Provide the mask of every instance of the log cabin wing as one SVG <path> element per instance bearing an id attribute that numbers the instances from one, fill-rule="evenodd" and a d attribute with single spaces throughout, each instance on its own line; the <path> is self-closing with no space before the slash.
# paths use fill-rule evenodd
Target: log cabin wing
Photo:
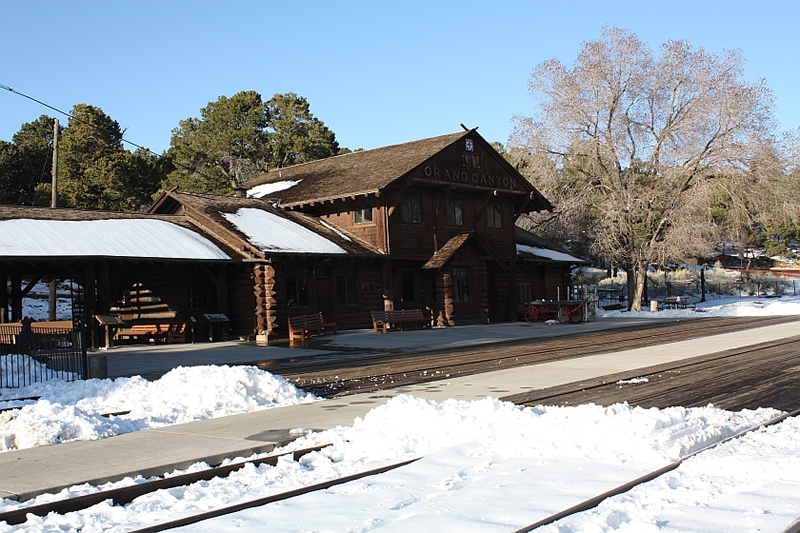
<path id="1" fill-rule="evenodd" d="M 238 254 L 229 246 L 206 236 L 186 218 L 113 212 L 0 206 L 0 322 L 19 322 L 23 317 L 23 300 L 39 282 L 69 281 L 69 319 L 89 326 L 90 342 L 95 346 L 102 344 L 101 331 L 92 316 L 114 314 L 120 316 L 128 323 L 186 323 L 191 315 L 214 312 L 227 296 L 212 289 L 212 279 L 217 279 Z"/>

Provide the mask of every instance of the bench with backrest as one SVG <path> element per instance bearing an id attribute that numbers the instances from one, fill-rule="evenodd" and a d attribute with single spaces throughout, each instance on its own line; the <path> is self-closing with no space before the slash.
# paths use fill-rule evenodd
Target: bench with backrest
<path id="1" fill-rule="evenodd" d="M 186 335 L 187 327 L 185 322 L 178 323 L 164 323 L 142 324 L 134 324 L 127 328 L 121 329 L 117 331 L 114 337 L 116 341 L 127 341 L 131 342 L 142 341 L 157 343 L 182 343 L 186 342 Z"/>
<path id="2" fill-rule="evenodd" d="M 414 325 L 414 329 L 421 327 L 430 327 L 430 323 L 421 309 L 406 309 L 402 310 L 393 310 L 375 311 L 371 312 L 374 331 L 387 333 L 392 329 L 398 329 L 402 331 L 405 325 Z"/>
<path id="3" fill-rule="evenodd" d="M 337 327 L 336 323 L 326 321 L 322 312 L 319 312 L 310 314 L 293 316 L 288 317 L 288 324 L 290 347 L 298 344 L 305 345 L 307 338 L 314 336 L 318 336 L 330 331 L 337 334 Z"/>

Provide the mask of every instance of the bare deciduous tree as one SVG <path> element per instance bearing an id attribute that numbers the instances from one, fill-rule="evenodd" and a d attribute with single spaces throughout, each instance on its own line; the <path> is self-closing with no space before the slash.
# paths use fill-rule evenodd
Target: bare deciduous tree
<path id="1" fill-rule="evenodd" d="M 744 180 L 769 179 L 751 172 L 757 159 L 773 147 L 772 95 L 762 79 L 754 84 L 745 81 L 742 68 L 743 60 L 739 51 L 711 54 L 684 41 L 669 41 L 655 54 L 631 32 L 614 27 L 605 27 L 600 40 L 583 43 L 580 54 L 570 68 L 553 59 L 536 66 L 531 76 L 530 90 L 539 105 L 535 117 L 517 117 L 511 145 L 552 163 L 534 166 L 536 185 L 556 203 L 568 200 L 592 216 L 593 251 L 627 266 L 632 308 L 640 311 L 647 267 L 703 253 L 714 240 L 717 228 L 709 212 L 709 198 L 734 176 Z M 742 198 L 732 192 L 730 198 Z"/>

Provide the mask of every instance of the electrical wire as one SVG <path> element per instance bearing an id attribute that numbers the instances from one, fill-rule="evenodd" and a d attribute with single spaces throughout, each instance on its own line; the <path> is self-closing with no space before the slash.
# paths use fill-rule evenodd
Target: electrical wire
<path id="1" fill-rule="evenodd" d="M 4 84 L 0 83 L 0 88 L 14 94 L 25 98 L 54 111 L 84 124 L 91 126 L 92 124 L 58 108 L 16 90 Z M 121 141 L 144 151 L 146 155 L 151 155 L 160 160 L 164 156 L 157 154 L 150 149 L 121 137 Z M 189 166 L 173 161 L 170 162 L 177 167 L 203 177 L 212 181 L 213 178 L 198 170 Z"/>
<path id="2" fill-rule="evenodd" d="M 92 125 L 90 123 L 75 116 L 68 112 L 62 110 L 16 90 L 4 84 L 0 83 L 0 88 L 30 100 L 43 106 L 66 116 L 73 120 L 89 125 Z M 126 143 L 139 149 L 144 150 L 147 154 L 151 154 L 157 157 L 162 157 L 150 150 L 150 149 L 121 137 L 121 141 Z"/>

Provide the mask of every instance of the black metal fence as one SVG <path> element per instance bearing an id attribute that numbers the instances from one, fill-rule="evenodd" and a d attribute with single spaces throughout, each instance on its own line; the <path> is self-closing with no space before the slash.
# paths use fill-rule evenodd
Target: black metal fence
<path id="1" fill-rule="evenodd" d="M 59 379 L 70 381 L 87 378 L 88 372 L 88 365 L 85 330 L 81 329 L 40 327 L 29 319 L 24 319 L 21 324 L 0 324 L 0 388 L 16 388 L 51 379 Z"/>
<path id="2" fill-rule="evenodd" d="M 687 280 L 672 280 L 668 281 L 648 276 L 648 282 L 642 304 L 643 308 L 648 306 L 650 300 L 661 300 L 673 297 L 679 297 L 697 301 L 711 301 L 736 297 L 740 298 L 753 296 L 760 297 L 797 296 L 800 292 L 800 279 L 786 278 L 757 278 L 743 279 L 721 282 L 713 280 L 703 282 L 699 279 Z M 599 287 L 599 307 L 606 310 L 623 309 L 627 307 L 627 288 L 623 283 L 616 286 Z"/>

